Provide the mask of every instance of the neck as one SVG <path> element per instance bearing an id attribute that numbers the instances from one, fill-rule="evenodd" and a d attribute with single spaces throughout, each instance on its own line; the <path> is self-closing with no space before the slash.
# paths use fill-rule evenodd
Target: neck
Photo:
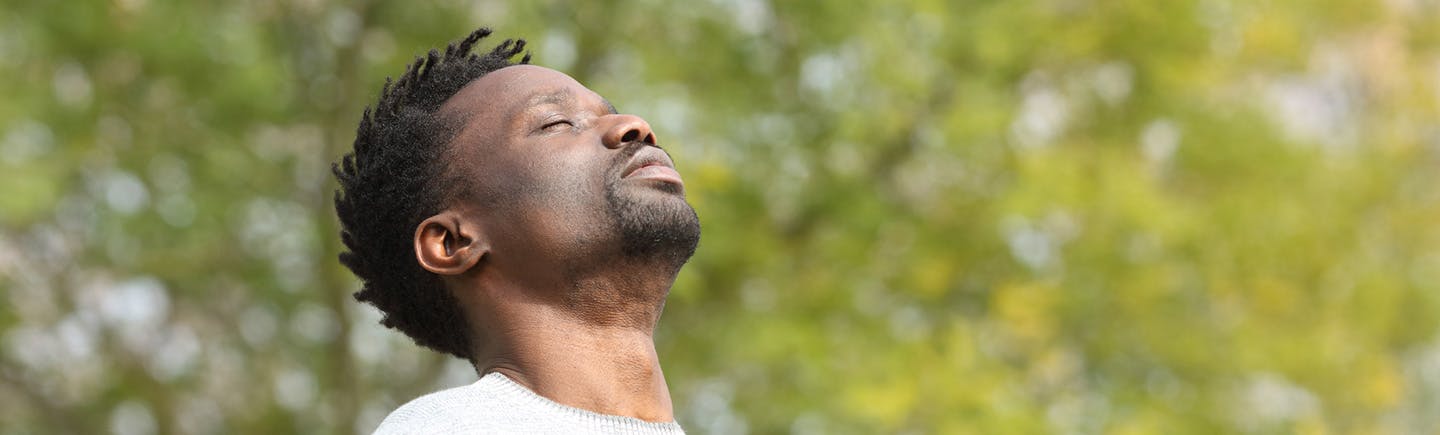
<path id="1" fill-rule="evenodd" d="M 485 325 L 476 333 L 489 338 L 472 354 L 477 371 L 482 374 L 498 372 L 542 396 L 561 404 L 604 414 L 632 417 L 654 422 L 674 422 L 672 403 L 653 342 L 653 331 L 674 274 L 663 280 L 582 280 L 570 283 L 561 299 L 524 297 L 507 291 L 495 292 L 489 302 L 495 310 L 487 314 L 489 322 L 478 323 L 473 315 L 471 325 Z M 491 289 L 521 288 L 501 285 Z"/>
<path id="2" fill-rule="evenodd" d="M 480 373 L 499 372 L 542 396 L 562 404 L 603 414 L 633 417 L 652 422 L 674 421 L 670 397 L 650 333 L 629 328 L 597 328 L 586 325 L 551 325 L 519 328 L 511 332 L 508 349 L 491 355 L 484 361 L 477 361 L 476 368 Z"/>

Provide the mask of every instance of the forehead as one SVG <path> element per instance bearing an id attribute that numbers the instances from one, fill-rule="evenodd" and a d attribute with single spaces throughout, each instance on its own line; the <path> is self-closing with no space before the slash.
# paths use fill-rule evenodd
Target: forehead
<path id="1" fill-rule="evenodd" d="M 459 114 L 463 113 L 498 121 L 522 111 L 526 108 L 546 103 L 562 103 L 567 99 L 604 99 L 564 73 L 535 65 L 515 65 L 496 70 L 468 84 L 441 106 L 441 113 Z"/>

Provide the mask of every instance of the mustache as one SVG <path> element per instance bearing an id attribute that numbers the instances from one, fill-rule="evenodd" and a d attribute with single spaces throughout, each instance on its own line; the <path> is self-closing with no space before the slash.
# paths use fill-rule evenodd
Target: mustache
<path id="1" fill-rule="evenodd" d="M 630 160 L 639 152 L 646 147 L 662 148 L 657 145 L 645 142 L 637 141 L 632 141 L 621 145 L 620 150 L 612 160 L 610 169 L 612 178 L 618 179 Z"/>

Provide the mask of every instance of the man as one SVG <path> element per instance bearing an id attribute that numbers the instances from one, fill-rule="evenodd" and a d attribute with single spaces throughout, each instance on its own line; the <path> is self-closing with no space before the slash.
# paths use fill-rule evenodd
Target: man
<path id="1" fill-rule="evenodd" d="M 390 413 L 377 430 L 379 434 L 482 433 L 681 433 L 653 343 L 653 330 L 676 274 L 694 252 L 701 233 L 697 216 L 685 199 L 682 181 L 644 119 L 618 113 L 608 101 L 560 72 L 510 60 L 524 51 L 525 41 L 505 41 L 485 55 L 470 54 L 472 45 L 491 32 L 483 28 L 417 61 L 395 82 L 387 81 L 377 105 L 362 116 L 353 150 L 333 168 L 341 188 L 334 200 L 347 252 L 339 257 L 364 283 L 356 298 L 384 312 L 383 325 L 403 331 L 418 344 L 471 361 L 481 378 L 473 384 L 423 396 Z"/>

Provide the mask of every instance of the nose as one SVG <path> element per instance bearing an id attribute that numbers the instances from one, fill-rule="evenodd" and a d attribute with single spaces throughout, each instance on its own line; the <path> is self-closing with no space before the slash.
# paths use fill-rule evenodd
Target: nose
<path id="1" fill-rule="evenodd" d="M 620 147 L 627 143 L 638 141 L 653 145 L 657 144 L 656 140 L 649 124 L 643 119 L 637 116 L 621 114 L 608 116 L 612 118 L 609 128 L 602 137 L 602 141 L 605 146 L 612 149 Z"/>

